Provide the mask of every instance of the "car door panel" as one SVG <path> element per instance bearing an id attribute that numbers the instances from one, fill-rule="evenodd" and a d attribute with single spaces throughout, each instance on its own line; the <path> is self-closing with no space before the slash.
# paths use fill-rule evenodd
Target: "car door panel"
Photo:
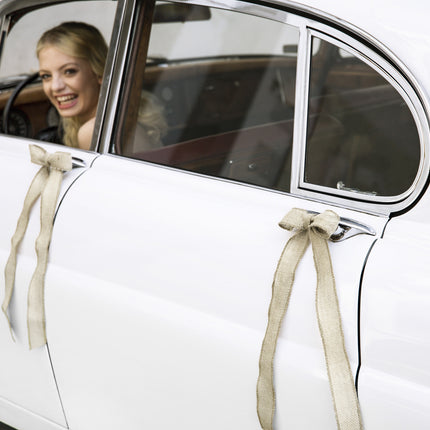
<path id="1" fill-rule="evenodd" d="M 277 224 L 292 207 L 299 207 L 320 212 L 328 206 L 286 195 L 111 156 L 102 156 L 76 183 L 61 206 L 51 247 L 51 265 L 46 281 L 47 328 L 52 359 L 69 423 L 72 428 L 140 428 L 144 425 L 162 429 L 167 427 L 210 428 L 257 427 L 255 392 L 260 348 L 266 327 L 273 275 L 281 252 L 290 235 Z M 299 266 L 288 313 L 285 319 L 275 359 L 275 376 L 278 401 L 277 418 L 281 426 L 332 428 L 335 424 L 321 343 L 314 311 L 316 277 L 309 249 Z M 341 306 L 347 348 L 354 370 L 357 365 L 357 310 L 359 281 L 364 260 L 375 237 L 362 235 L 330 246 Z M 380 235 L 386 218 L 335 209 L 339 214 L 372 226 Z M 300 413 L 310 401 L 314 414 Z M 84 243 L 81 237 L 92 237 Z"/>
<path id="2" fill-rule="evenodd" d="M 35 241 L 40 229 L 39 202 L 32 209 L 26 234 L 19 248 L 14 292 L 9 310 L 10 317 L 16 342 L 12 340 L 6 320 L 3 316 L 0 326 L 1 357 L 0 382 L 2 389 L 0 403 L 6 411 L 14 409 L 13 417 L 20 417 L 14 425 L 25 425 L 28 419 L 27 415 L 39 416 L 42 422 L 67 426 L 64 416 L 49 358 L 49 353 L 46 347 L 29 350 L 27 335 L 27 297 L 28 287 L 36 264 Z M 0 264 L 4 268 L 10 252 L 11 242 L 27 191 L 34 176 L 40 167 L 30 161 L 29 145 L 21 143 L 15 138 L 2 137 L 0 144 L 0 183 L 2 183 L 2 228 L 0 232 Z M 65 174 L 60 194 L 59 202 L 75 179 L 83 172 L 84 168 L 77 168 Z M 88 166 L 96 155 L 68 149 Z M 64 149 L 58 146 L 36 142 L 50 153 Z M 1 282 L 4 286 L 4 276 Z"/>

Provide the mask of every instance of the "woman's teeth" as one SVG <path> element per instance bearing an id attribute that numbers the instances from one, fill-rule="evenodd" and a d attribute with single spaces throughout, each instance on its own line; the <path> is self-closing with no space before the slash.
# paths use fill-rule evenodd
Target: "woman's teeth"
<path id="1" fill-rule="evenodd" d="M 64 103 L 66 103 L 76 98 L 78 96 L 74 95 L 64 95 L 66 96 L 62 96 L 56 97 L 57 100 L 60 105 Z"/>

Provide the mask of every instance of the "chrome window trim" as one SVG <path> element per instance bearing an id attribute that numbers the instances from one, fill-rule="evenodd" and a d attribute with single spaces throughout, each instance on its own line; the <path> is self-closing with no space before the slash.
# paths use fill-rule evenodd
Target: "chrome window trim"
<path id="1" fill-rule="evenodd" d="M 188 3 L 241 12 L 296 26 L 299 30 L 299 41 L 296 88 L 295 123 L 293 141 L 291 184 L 290 194 L 306 199 L 310 199 L 324 203 L 384 216 L 404 210 L 415 202 L 425 186 L 430 165 L 428 156 L 430 131 L 428 121 L 429 104 L 419 84 L 402 62 L 380 42 L 354 26 L 314 8 L 298 5 L 290 0 L 269 2 L 277 9 L 272 9 L 266 5 L 252 4 L 235 0 L 214 1 L 210 0 L 176 0 L 177 3 Z M 305 183 L 303 179 L 308 97 L 308 84 L 310 72 L 311 35 L 324 38 L 359 57 L 385 77 L 400 93 L 408 105 L 417 125 L 417 129 L 421 143 L 420 147 L 421 155 L 419 170 L 414 182 L 408 190 L 400 195 L 391 197 L 371 196 Z M 128 18 L 124 18 L 117 47 L 121 51 L 115 61 L 108 104 L 104 109 L 106 113 L 101 137 L 98 142 L 98 148 L 101 153 L 108 153 L 121 89 L 121 79 L 125 69 L 126 55 L 129 44 L 128 38 L 132 30 L 131 26 L 136 0 L 124 0 L 132 10 L 125 11 Z M 243 184 L 250 187 L 255 185 Z M 217 180 L 224 180 L 220 178 L 213 178 Z M 168 168 L 177 169 L 167 166 L 162 166 Z M 369 43 L 370 48 L 364 43 Z"/>
<path id="2" fill-rule="evenodd" d="M 130 40 L 133 19 L 136 8 L 136 0 L 118 0 L 118 4 L 109 48 L 99 100 L 99 104 L 96 115 L 95 130 L 92 141 L 91 148 L 101 153 L 108 153 L 113 131 L 114 123 L 119 102 L 122 79 L 124 72 Z"/>
<path id="3" fill-rule="evenodd" d="M 294 144 L 293 153 L 294 174 L 291 179 L 291 193 L 306 198 L 316 199 L 323 202 L 366 211 L 381 215 L 388 215 L 405 209 L 417 199 L 426 183 L 429 170 L 429 137 L 430 133 L 427 114 L 415 89 L 399 71 L 390 63 L 372 50 L 355 39 L 327 25 L 308 20 L 305 30 L 301 29 L 302 49 L 306 49 L 305 53 L 298 51 L 307 58 L 300 59 L 302 66 L 301 73 L 297 73 L 296 94 L 296 106 L 300 103 L 305 103 L 297 111 L 298 116 L 294 124 L 301 129 Z M 399 195 L 393 196 L 373 196 L 335 189 L 305 182 L 304 178 L 305 168 L 306 132 L 308 105 L 308 98 L 310 71 L 311 54 L 311 37 L 317 37 L 327 41 L 353 54 L 379 73 L 394 87 L 406 102 L 415 121 L 420 141 L 420 163 L 415 179 L 408 190 Z"/>
<path id="4" fill-rule="evenodd" d="M 296 89 L 295 102 L 294 123 L 290 185 L 290 194 L 300 195 L 296 190 L 299 183 L 302 172 L 301 165 L 301 160 L 305 157 L 307 122 L 309 87 L 310 65 L 311 39 L 307 26 L 309 21 L 304 19 L 299 28 L 299 39 L 297 63 L 296 78 Z"/>
<path id="5" fill-rule="evenodd" d="M 267 6 L 254 3 L 247 3 L 246 1 L 234 0 L 222 0 L 218 1 L 214 0 L 165 0 L 177 3 L 181 3 L 202 5 L 219 9 L 229 10 L 243 13 L 269 19 L 298 27 L 302 19 L 296 15 L 292 15 L 288 12 L 281 9 L 283 8 L 274 9 Z"/>

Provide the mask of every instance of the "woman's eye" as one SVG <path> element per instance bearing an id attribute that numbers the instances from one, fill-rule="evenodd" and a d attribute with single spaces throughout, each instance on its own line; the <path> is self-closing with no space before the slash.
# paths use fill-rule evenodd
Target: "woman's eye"
<path id="1" fill-rule="evenodd" d="M 45 73 L 42 73 L 39 75 L 43 82 L 44 81 L 45 81 L 49 79 L 50 77 L 50 75 Z"/>
<path id="2" fill-rule="evenodd" d="M 64 73 L 69 76 L 73 75 L 77 73 L 77 69 L 71 68 L 70 69 L 66 69 Z"/>

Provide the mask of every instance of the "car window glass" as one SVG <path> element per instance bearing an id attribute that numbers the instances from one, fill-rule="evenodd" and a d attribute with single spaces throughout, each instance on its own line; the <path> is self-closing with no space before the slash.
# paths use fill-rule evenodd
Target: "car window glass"
<path id="1" fill-rule="evenodd" d="M 4 110 L 14 90 L 25 78 L 35 74 L 39 69 L 39 63 L 36 53 L 36 45 L 41 35 L 46 31 L 62 23 L 69 21 L 81 22 L 92 25 L 98 29 L 107 43 L 109 43 L 116 10 L 116 1 L 77 1 L 44 7 L 27 12 L 18 10 L 11 15 L 7 36 L 2 53 L 0 67 L 0 103 L 1 131 L 6 134 L 39 139 L 60 143 L 64 142 L 50 139 L 51 131 L 57 128 L 60 120 L 59 112 L 49 101 L 43 90 L 40 78 L 36 78 L 25 86 L 11 107 L 6 128 L 3 122 Z"/>
<path id="2" fill-rule="evenodd" d="M 380 196 L 395 196 L 406 192 L 413 183 L 418 171 L 420 159 L 420 141 L 415 121 L 405 100 L 389 82 L 370 66 L 349 52 L 342 50 L 328 42 L 315 38 L 314 42 L 320 46 L 317 52 L 312 58 L 311 67 L 305 172 L 305 182 L 335 189 Z"/>
<path id="3" fill-rule="evenodd" d="M 290 25 L 251 15 L 221 9 L 164 3 L 156 4 L 148 51 L 147 63 L 144 72 L 135 78 L 140 82 L 129 97 L 138 97 L 138 101 L 124 100 L 127 120 L 113 150 L 120 155 L 201 173 L 289 191 L 297 56 L 298 30 Z"/>

